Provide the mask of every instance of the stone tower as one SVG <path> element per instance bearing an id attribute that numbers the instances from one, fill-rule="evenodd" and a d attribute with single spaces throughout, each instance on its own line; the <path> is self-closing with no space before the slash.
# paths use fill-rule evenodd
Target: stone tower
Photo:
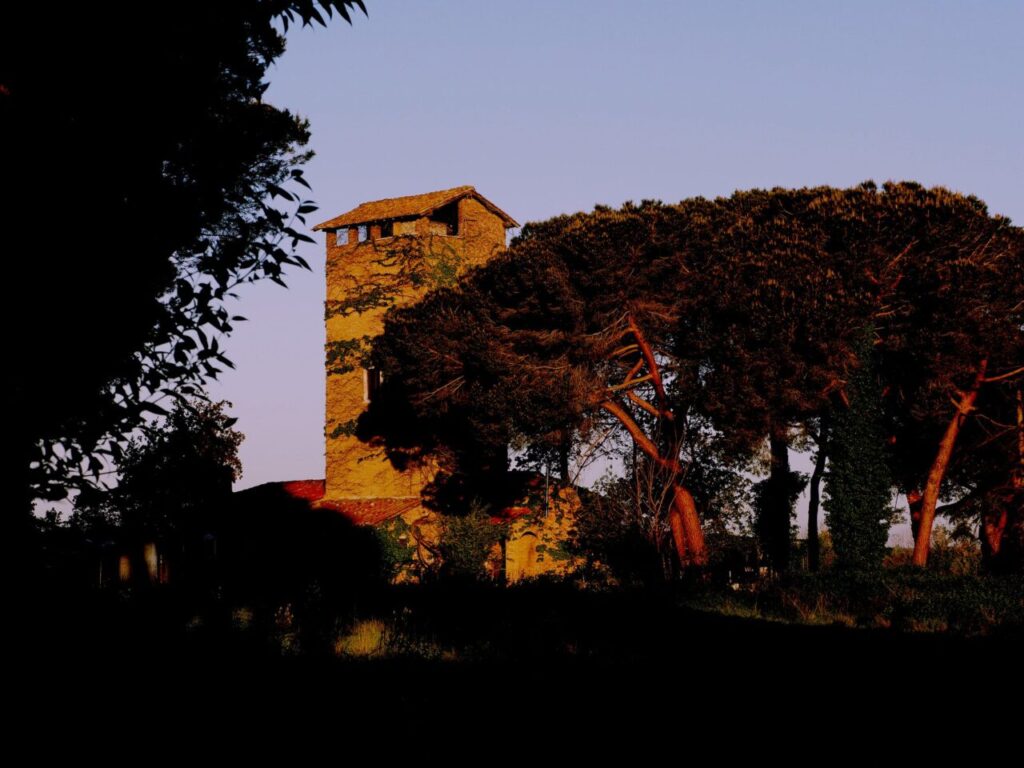
<path id="1" fill-rule="evenodd" d="M 485 262 L 505 249 L 506 229 L 518 226 L 514 220 L 468 185 L 452 189 L 369 202 L 314 227 L 327 233 L 326 251 L 327 343 L 326 398 L 326 470 L 323 502 L 346 513 L 353 521 L 373 524 L 418 509 L 421 489 L 430 479 L 428 469 L 397 471 L 379 447 L 359 440 L 354 434 L 355 423 L 373 398 L 380 381 L 380 372 L 366 367 L 363 356 L 371 339 L 383 330 L 383 317 L 389 305 L 404 305 L 419 299 L 437 280 Z M 418 280 L 408 280 L 410 270 L 418 270 Z"/>

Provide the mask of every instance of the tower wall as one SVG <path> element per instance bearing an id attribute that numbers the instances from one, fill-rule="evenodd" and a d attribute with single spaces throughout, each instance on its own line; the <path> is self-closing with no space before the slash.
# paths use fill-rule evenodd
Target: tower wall
<path id="1" fill-rule="evenodd" d="M 350 227 L 348 244 L 337 246 L 334 233 L 328 233 L 326 261 L 326 294 L 328 303 L 342 301 L 361 286 L 395 275 L 398 268 L 382 266 L 379 261 L 389 248 L 414 246 L 423 252 L 451 262 L 460 271 L 482 264 L 505 249 L 505 222 L 472 196 L 458 200 L 458 235 L 438 234 L 438 225 L 425 216 L 412 221 L 415 236 L 380 238 L 380 225 L 370 223 L 370 238 L 361 243 L 357 242 L 358 227 Z M 366 371 L 356 362 L 354 369 L 339 374 L 327 371 L 325 437 L 326 480 L 325 499 L 418 498 L 424 485 L 432 479 L 433 470 L 427 466 L 400 472 L 390 464 L 381 445 L 360 441 L 353 433 L 356 422 L 366 408 Z M 385 306 L 343 316 L 335 315 L 326 318 L 327 345 L 339 342 L 356 342 L 382 333 Z M 429 289 L 429 285 L 419 289 L 405 287 L 394 293 L 393 304 L 400 306 L 415 302 Z M 389 293 L 396 287 L 391 283 Z"/>

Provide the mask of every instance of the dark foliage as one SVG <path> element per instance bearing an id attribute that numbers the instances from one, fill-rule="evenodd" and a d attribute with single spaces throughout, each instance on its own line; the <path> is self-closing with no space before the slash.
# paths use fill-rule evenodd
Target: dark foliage
<path id="1" fill-rule="evenodd" d="M 893 481 L 890 469 L 889 452 L 883 420 L 881 393 L 874 356 L 874 333 L 872 328 L 865 333 L 858 349 L 860 364 L 850 377 L 847 386 L 849 406 L 835 413 L 832 426 L 829 470 L 825 477 L 825 499 L 826 520 L 832 539 L 837 566 L 846 570 L 869 571 L 879 569 L 884 557 L 889 528 L 893 518 L 891 503 Z"/>
<path id="2" fill-rule="evenodd" d="M 634 444 L 655 453 L 662 488 L 692 485 L 695 498 L 704 454 L 734 469 L 748 463 L 769 436 L 780 459 L 795 428 L 811 429 L 830 408 L 845 409 L 864 325 L 876 328 L 879 388 L 874 394 L 885 408 L 885 431 L 901 485 L 925 474 L 950 415 L 949 400 L 976 373 L 980 355 L 1003 377 L 985 390 L 969 423 L 946 494 L 963 487 L 1011 481 L 1012 414 L 1005 413 L 1022 358 L 1024 235 L 1003 218 L 990 215 L 978 199 L 911 183 L 865 184 L 849 189 L 756 190 L 713 201 L 693 198 L 672 206 L 650 201 L 528 224 L 508 253 L 472 273 L 456 287 L 433 292 L 416 306 L 392 312 L 372 355 L 391 385 L 364 425 L 367 433 L 386 434 L 395 457 L 415 456 L 418 450 L 442 455 L 452 476 L 494 474 L 508 445 L 536 445 L 550 452 L 569 431 L 583 440 L 615 426 L 612 405 Z M 784 567 L 795 480 L 781 460 L 767 494 L 774 561 Z M 655 356 L 665 390 L 663 395 L 636 354 L 639 327 Z M 988 476 L 966 457 L 998 444 L 1003 457 Z M 694 449 L 710 441 L 713 451 Z"/>
<path id="3" fill-rule="evenodd" d="M 789 568 L 790 551 L 794 537 L 793 518 L 796 500 L 806 483 L 806 476 L 789 469 L 788 464 L 784 469 L 773 471 L 769 477 L 754 484 L 752 488 L 754 521 L 754 529 L 762 550 L 769 561 L 777 571 L 784 572 Z"/>
<path id="4" fill-rule="evenodd" d="M 82 525 L 88 525 L 88 518 L 95 515 L 88 507 L 98 507 L 123 531 L 133 536 L 148 536 L 164 541 L 184 542 L 215 526 L 215 515 L 229 503 L 233 483 L 242 475 L 237 450 L 245 436 L 231 428 L 235 420 L 225 412 L 226 403 L 196 402 L 177 405 L 159 429 L 150 430 L 145 438 L 136 438 L 129 441 L 119 465 L 120 480 L 115 489 L 87 494 L 75 507 Z"/>
<path id="5" fill-rule="evenodd" d="M 570 544 L 573 552 L 583 556 L 588 567 L 597 571 L 594 575 L 598 581 L 607 580 L 628 586 L 653 586 L 665 581 L 666 568 L 661 542 L 667 536 L 659 521 L 645 514 L 644 506 L 637 498 L 637 487 L 627 479 L 618 479 L 603 484 L 593 491 L 581 489 L 580 496 L 582 505 Z"/>
<path id="6" fill-rule="evenodd" d="M 225 304 L 238 284 L 263 278 L 281 282 L 286 269 L 306 266 L 292 249 L 307 236 L 298 228 L 315 206 L 298 196 L 309 129 L 304 119 L 263 102 L 268 67 L 284 50 L 282 31 L 290 22 L 321 23 L 335 12 L 346 19 L 362 0 L 252 0 L 236 4 L 187 1 L 140 10 L 139 5 L 119 2 L 53 8 L 46 4 L 20 4 L 4 10 L 0 66 L 0 120 L 5 148 L 4 247 L 23 310 L 8 304 L 12 340 L 7 387 L 14 417 L 7 439 L 15 448 L 17 511 L 4 518 L 24 534 L 32 498 L 59 498 L 120 457 L 127 436 L 166 410 L 161 399 L 187 397 L 228 362 L 220 342 L 242 318 L 230 316 Z"/>
<path id="7" fill-rule="evenodd" d="M 485 565 L 495 546 L 499 546 L 503 537 L 507 535 L 507 525 L 492 521 L 490 509 L 478 503 L 471 503 L 464 514 L 449 514 L 442 517 L 439 547 L 442 575 L 463 579 L 485 579 L 491 576 Z"/>

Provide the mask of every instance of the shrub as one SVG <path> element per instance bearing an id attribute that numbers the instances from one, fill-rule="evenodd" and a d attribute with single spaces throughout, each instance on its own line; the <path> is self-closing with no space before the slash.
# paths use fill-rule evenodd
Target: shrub
<path id="1" fill-rule="evenodd" d="M 507 525 L 493 521 L 488 508 L 480 502 L 473 502 L 465 514 L 450 514 L 442 517 L 439 547 L 442 561 L 441 569 L 444 574 L 458 577 L 480 579 L 489 577 L 487 562 L 491 551 L 507 532 Z"/>

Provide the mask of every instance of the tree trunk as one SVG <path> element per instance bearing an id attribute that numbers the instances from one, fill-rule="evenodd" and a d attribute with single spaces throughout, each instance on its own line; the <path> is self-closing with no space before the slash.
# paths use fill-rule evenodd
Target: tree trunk
<path id="1" fill-rule="evenodd" d="M 916 542 L 920 528 L 921 520 L 921 511 L 923 498 L 923 494 L 919 488 L 914 488 L 907 492 L 907 496 L 908 508 L 913 539 Z"/>
<path id="2" fill-rule="evenodd" d="M 688 559 L 685 529 L 681 512 L 677 508 L 674 502 L 669 513 L 668 520 L 678 561 L 681 565 L 685 565 Z"/>
<path id="3" fill-rule="evenodd" d="M 615 401 L 610 399 L 602 402 L 601 407 L 616 418 L 624 427 L 632 439 L 635 446 L 663 469 L 672 473 L 672 503 L 669 515 L 669 522 L 681 561 L 683 567 L 705 567 L 709 559 L 696 505 L 690 492 L 675 480 L 682 470 L 677 458 L 663 456 L 654 442 L 648 437 L 625 409 Z M 679 527 L 682 538 L 678 538 L 677 529 Z"/>
<path id="4" fill-rule="evenodd" d="M 823 477 L 827 459 L 827 417 L 823 415 L 819 426 L 818 449 L 814 467 L 810 480 L 810 492 L 808 510 L 808 530 L 807 537 L 808 559 L 808 569 L 812 572 L 817 572 L 820 567 L 819 515 L 820 499 L 820 485 Z"/>
<path id="5" fill-rule="evenodd" d="M 559 475 L 562 482 L 563 486 L 568 486 L 570 479 L 569 459 L 571 448 L 571 435 L 570 430 L 566 429 L 560 431 L 560 437 L 558 450 L 559 470 Z"/>
<path id="6" fill-rule="evenodd" d="M 1024 387 L 1018 386 L 1016 394 L 1017 405 L 1016 410 L 1016 419 L 1018 443 L 1018 461 L 1015 473 L 1013 479 L 1013 486 L 1018 491 L 1024 489 Z"/>
<path id="7" fill-rule="evenodd" d="M 915 539 L 915 545 L 912 564 L 923 567 L 927 564 L 930 546 L 930 538 L 934 522 L 935 512 L 943 479 L 948 468 L 960 429 L 973 407 L 985 375 L 988 360 L 982 360 L 971 389 L 962 394 L 957 404 L 957 411 L 948 426 L 940 442 L 938 452 L 930 470 L 923 491 L 921 503 L 920 523 Z"/>
<path id="8" fill-rule="evenodd" d="M 673 483 L 673 496 L 672 509 L 670 513 L 670 524 L 673 528 L 673 535 L 677 542 L 677 552 L 680 557 L 680 562 L 684 567 L 688 566 L 702 568 L 708 564 L 708 557 L 704 538 L 696 505 L 690 492 L 679 484 Z M 681 550 L 676 530 L 677 525 L 681 530 L 684 545 Z M 678 523 L 672 523 L 673 516 L 678 518 Z"/>
<path id="9" fill-rule="evenodd" d="M 1004 508 L 996 510 L 985 510 L 982 514 L 981 530 L 982 560 L 986 571 L 999 571 L 1000 554 L 1008 520 L 1008 511 Z"/>
<path id="10" fill-rule="evenodd" d="M 1011 488 L 1005 496 L 994 502 L 990 508 L 983 509 L 979 537 L 981 541 L 983 569 L 988 573 L 1018 573 L 1024 570 L 1024 537 L 1021 529 L 1024 524 L 1021 518 L 1024 513 L 1024 390 L 1018 387 L 1016 395 L 1017 457 L 1012 474 Z"/>
<path id="11" fill-rule="evenodd" d="M 785 427 L 773 427 L 769 438 L 771 459 L 770 473 L 767 486 L 768 494 L 766 513 L 769 517 L 765 522 L 766 543 L 769 557 L 776 570 L 781 573 L 788 570 L 790 557 L 790 540 L 791 508 L 790 497 L 791 474 L 788 452 L 788 435 Z"/>
<path id="12" fill-rule="evenodd" d="M 632 438 L 635 449 L 639 449 L 661 469 L 669 473 L 669 488 L 673 494 L 668 519 L 681 567 L 705 567 L 709 561 L 698 512 L 692 495 L 677 481 L 683 471 L 678 459 L 678 445 L 670 441 L 659 447 L 613 396 L 601 402 L 600 406 L 620 422 Z M 649 374 L 643 380 L 649 380 L 655 391 L 657 405 L 648 402 L 628 391 L 626 395 L 634 404 L 655 415 L 660 424 L 671 424 L 674 419 L 654 352 L 640 327 L 630 314 L 627 332 L 634 337 L 640 357 L 627 374 L 621 386 L 631 386 L 642 366 L 646 365 Z"/>

